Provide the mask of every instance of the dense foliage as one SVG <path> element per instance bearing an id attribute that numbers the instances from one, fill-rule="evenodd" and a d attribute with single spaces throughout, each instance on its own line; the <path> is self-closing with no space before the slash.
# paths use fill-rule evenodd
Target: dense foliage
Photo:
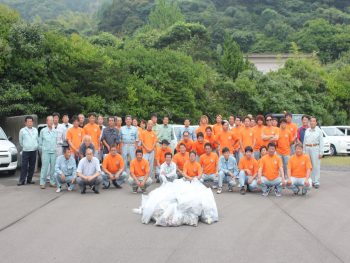
<path id="1" fill-rule="evenodd" d="M 280 37 L 280 46 L 282 42 L 288 43 L 288 49 L 292 49 L 295 57 L 287 61 L 286 66 L 277 72 L 262 74 L 246 61 L 242 52 L 260 46 L 260 52 L 285 50 L 269 50 L 258 44 L 256 36 L 250 41 L 239 39 L 235 27 L 223 27 L 216 31 L 213 15 L 223 20 L 231 7 L 237 12 L 244 9 L 246 13 L 241 15 L 241 19 L 254 19 L 245 25 L 252 29 L 244 31 L 243 23 L 239 34 L 263 34 L 266 41 L 278 39 L 265 34 L 260 19 L 271 21 L 271 17 L 290 17 L 288 12 L 297 11 L 300 6 L 284 6 L 280 2 L 296 3 L 303 2 L 303 13 L 308 14 L 308 8 L 315 7 L 315 1 L 276 1 L 248 1 L 188 1 L 170 2 L 166 0 L 149 1 L 145 0 L 114 0 L 111 6 L 103 4 L 98 14 L 106 19 L 97 20 L 85 13 L 62 13 L 45 22 L 23 20 L 17 12 L 4 5 L 0 5 L 0 117 L 33 112 L 42 115 L 55 111 L 73 113 L 94 111 L 105 114 L 120 115 L 130 114 L 147 119 L 152 112 L 170 115 L 175 123 L 186 117 L 198 119 L 201 114 L 207 114 L 213 120 L 216 114 L 252 114 L 288 111 L 318 115 L 324 124 L 349 123 L 350 111 L 350 53 L 348 46 L 350 39 L 346 5 L 334 5 L 328 16 L 335 15 L 332 19 L 313 14 L 300 28 L 284 18 L 284 23 L 294 29 L 288 29 L 288 36 Z M 318 52 L 312 59 L 301 59 L 299 52 Z M 323 8 L 336 1 L 327 1 L 327 4 L 318 4 Z M 265 46 L 270 49 L 277 46 L 270 43 Z M 274 25 L 282 26 L 281 20 Z M 274 9 L 265 11 L 273 5 Z"/>

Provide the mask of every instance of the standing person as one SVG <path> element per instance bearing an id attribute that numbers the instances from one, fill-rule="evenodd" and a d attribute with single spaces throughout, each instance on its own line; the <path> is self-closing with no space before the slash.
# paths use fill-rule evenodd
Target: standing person
<path id="1" fill-rule="evenodd" d="M 132 121 L 132 125 L 137 129 L 138 133 L 138 137 L 141 138 L 141 137 L 143 130 L 142 128 L 138 126 L 138 122 L 137 118 L 133 118 Z M 137 150 L 138 149 L 142 149 L 141 143 L 139 139 Z"/>
<path id="2" fill-rule="evenodd" d="M 152 129 L 156 134 L 158 137 L 159 127 L 160 125 L 157 123 L 158 119 L 158 118 L 157 114 L 153 113 L 151 116 L 151 120 L 153 124 L 153 128 Z"/>
<path id="3" fill-rule="evenodd" d="M 241 158 L 244 156 L 246 147 L 250 146 L 248 147 L 254 148 L 256 143 L 256 139 L 254 135 L 254 131 L 253 128 L 250 127 L 250 123 L 251 121 L 250 117 L 246 116 L 244 119 L 244 127 L 241 128 L 240 139 L 240 149 L 241 149 L 239 158 L 240 157 Z"/>
<path id="4" fill-rule="evenodd" d="M 323 134 L 321 130 L 317 125 L 317 119 L 314 115 L 310 119 L 310 128 L 307 129 L 305 133 L 303 146 L 305 153 L 309 155 L 311 159 L 313 169 L 311 173 L 312 184 L 317 190 L 320 186 L 320 171 L 321 159 L 323 155 L 323 149 L 324 145 L 323 138 Z"/>
<path id="5" fill-rule="evenodd" d="M 276 148 L 276 144 L 272 142 L 268 144 L 268 154 L 267 154 L 259 160 L 258 180 L 258 184 L 261 186 L 263 193 L 262 195 L 266 197 L 269 193 L 272 187 L 276 188 L 275 189 L 275 194 L 277 197 L 281 197 L 282 186 L 286 185 L 285 184 L 285 180 L 283 170 L 282 160 L 279 156 L 275 154 Z"/>
<path id="6" fill-rule="evenodd" d="M 303 145 L 298 143 L 295 148 L 296 151 L 294 155 L 289 159 L 288 164 L 288 176 L 287 187 L 292 190 L 295 195 L 299 195 L 300 188 L 298 187 L 302 187 L 302 195 L 306 195 L 307 191 L 311 190 L 312 181 L 310 177 L 312 166 L 311 161 L 309 155 L 303 153 Z"/>
<path id="7" fill-rule="evenodd" d="M 272 126 L 278 128 L 278 119 L 276 117 L 272 117 Z"/>
<path id="8" fill-rule="evenodd" d="M 179 145 L 182 143 L 186 145 L 186 149 L 188 153 L 189 152 L 192 150 L 193 142 L 190 138 L 189 134 L 186 130 L 183 134 L 183 139 L 180 141 L 179 142 L 176 147 L 176 151 L 179 151 Z"/>
<path id="9" fill-rule="evenodd" d="M 162 142 L 161 140 L 161 147 L 157 148 L 156 155 L 156 174 L 155 172 L 156 181 L 157 183 L 161 182 L 159 180 L 159 171 L 161 164 L 163 164 L 165 161 L 165 154 L 169 152 L 172 153 L 172 151 L 170 147 L 169 148 L 169 143 L 167 140 L 163 140 Z"/>
<path id="10" fill-rule="evenodd" d="M 208 182 L 213 182 L 212 188 L 217 190 L 218 186 L 219 177 L 218 170 L 218 161 L 219 159 L 217 154 L 212 152 L 212 148 L 210 143 L 206 143 L 205 146 L 205 154 L 203 154 L 200 158 L 200 164 L 202 168 L 203 172 L 203 174 L 201 178 L 201 182 L 204 183 L 210 181 Z"/>
<path id="11" fill-rule="evenodd" d="M 257 189 L 258 187 L 256 177 L 257 179 L 258 167 L 258 161 L 254 158 L 253 157 L 253 149 L 250 145 L 245 148 L 245 155 L 240 159 L 239 166 L 240 173 L 239 174 L 239 178 L 241 189 L 240 187 L 240 192 L 243 196 L 246 192 L 245 185 L 247 185 L 247 190 L 249 191 Z"/>
<path id="12" fill-rule="evenodd" d="M 212 146 L 213 151 L 216 151 L 218 155 L 220 154 L 217 148 L 218 148 L 218 144 L 217 143 L 216 138 L 213 134 L 212 132 L 212 128 L 209 126 L 205 129 L 205 133 L 204 140 L 208 141 Z M 199 132 L 197 135 L 198 136 Z"/>
<path id="13" fill-rule="evenodd" d="M 121 141 L 120 146 L 125 166 L 128 167 L 128 159 L 130 156 L 130 160 L 136 159 L 135 158 L 135 152 L 137 148 L 139 140 L 137 128 L 133 126 L 132 125 L 132 118 L 129 114 L 125 117 L 125 121 L 126 125 L 121 128 L 120 131 L 120 137 Z"/>
<path id="14" fill-rule="evenodd" d="M 232 113 L 229 117 L 229 121 L 228 119 L 229 123 L 229 129 L 230 131 L 233 127 L 234 129 L 235 123 L 235 117 Z"/>
<path id="15" fill-rule="evenodd" d="M 81 112 L 79 115 L 78 113 L 79 126 L 80 128 L 84 128 L 85 117 Z"/>
<path id="16" fill-rule="evenodd" d="M 189 160 L 185 162 L 183 169 L 183 175 L 185 180 L 187 180 L 191 181 L 196 178 L 199 180 L 201 179 L 202 174 L 202 170 L 201 166 L 196 160 L 196 153 L 193 151 L 192 150 L 189 154 Z"/>
<path id="17" fill-rule="evenodd" d="M 292 141 L 290 147 L 291 148 L 290 151 L 293 156 L 294 152 L 295 144 L 297 142 L 297 138 L 298 126 L 294 123 L 292 121 L 292 113 L 286 112 L 288 113 L 285 113 L 286 122 L 286 126 L 287 128 L 290 132 L 292 136 Z"/>
<path id="18" fill-rule="evenodd" d="M 33 127 L 33 116 L 25 116 L 25 127 L 20 130 L 19 135 L 19 143 L 22 148 L 21 172 L 17 186 L 24 185 L 25 183 L 32 184 L 36 183 L 32 180 L 34 173 L 37 155 L 38 145 L 39 140 L 38 139 L 38 130 Z"/>
<path id="19" fill-rule="evenodd" d="M 143 154 L 142 150 L 137 149 L 139 150 L 136 150 L 136 158 L 131 161 L 130 166 L 130 174 L 129 181 L 128 179 L 129 184 L 132 188 L 133 193 L 137 193 L 138 188 L 140 188 L 142 192 L 142 193 L 146 193 L 146 189 L 152 184 L 152 180 L 149 175 L 149 165 L 148 161 L 143 158 Z"/>
<path id="20" fill-rule="evenodd" d="M 253 128 L 254 136 L 256 140 L 255 146 L 254 149 L 254 158 L 257 160 L 259 160 L 261 156 L 260 155 L 260 147 L 264 145 L 264 141 L 262 139 L 262 135 L 264 127 L 264 116 L 262 115 L 257 115 L 256 117 L 256 121 L 257 125 Z"/>
<path id="21" fill-rule="evenodd" d="M 240 156 L 240 143 L 239 138 L 241 137 L 242 125 L 242 119 L 240 116 L 236 116 L 235 121 L 235 125 L 231 130 L 232 135 L 236 138 L 237 138 L 237 140 L 234 144 L 231 152 L 233 153 L 235 158 L 238 164 Z"/>
<path id="22" fill-rule="evenodd" d="M 272 124 L 272 117 L 271 115 L 267 115 L 266 118 L 266 126 L 263 128 L 262 133 L 262 139 L 264 143 L 264 146 L 266 146 L 270 143 L 272 142 L 275 143 L 278 141 L 279 135 L 279 131 L 277 127 L 273 127 Z"/>
<path id="23" fill-rule="evenodd" d="M 115 117 L 116 127 L 116 128 L 120 133 L 120 130 L 122 126 L 122 122 L 123 124 L 122 119 L 121 117 Z"/>
<path id="24" fill-rule="evenodd" d="M 154 124 L 150 119 L 147 123 L 147 126 L 145 131 L 143 131 L 140 137 L 140 140 L 143 151 L 143 158 L 147 160 L 149 162 L 150 170 L 150 176 L 152 177 L 154 173 L 154 164 L 156 149 L 157 141 L 157 137 L 156 132 L 153 131 Z"/>
<path id="25" fill-rule="evenodd" d="M 184 176 L 184 171 L 183 173 L 184 165 L 189 159 L 189 154 L 186 150 L 186 146 L 184 144 L 180 144 L 179 147 L 179 152 L 176 153 L 173 158 L 173 162 L 176 164 L 177 168 L 177 174 L 179 178 L 185 177 Z"/>
<path id="26" fill-rule="evenodd" d="M 171 125 L 169 125 L 169 118 L 168 116 L 164 116 L 163 120 L 163 124 L 158 127 L 158 135 L 157 133 L 158 142 L 161 143 L 161 141 L 166 140 L 169 142 L 170 142 L 175 139 L 174 138 L 173 130 Z"/>
<path id="27" fill-rule="evenodd" d="M 253 128 L 257 125 L 256 120 L 252 118 L 251 120 L 250 127 Z"/>
<path id="28" fill-rule="evenodd" d="M 41 171 L 40 176 L 40 183 L 41 189 L 45 189 L 46 181 L 46 176 L 49 175 L 50 181 L 50 187 L 56 187 L 56 180 L 54 176 L 55 169 L 56 155 L 57 136 L 57 132 L 53 126 L 53 116 L 48 116 L 46 120 L 47 126 L 41 130 L 39 138 L 39 150 L 41 151 L 42 163 Z"/>
<path id="29" fill-rule="evenodd" d="M 73 127 L 74 126 L 70 123 L 69 122 L 69 118 L 68 114 L 63 114 L 62 119 L 62 125 L 64 129 L 64 136 L 63 136 L 64 138 L 63 147 L 69 147 L 67 140 L 67 133 L 68 129 Z"/>
<path id="30" fill-rule="evenodd" d="M 101 139 L 102 137 L 103 132 L 106 126 L 104 124 L 104 117 L 102 115 L 98 115 L 97 119 L 97 123 L 100 129 L 100 133 L 99 144 L 100 144 L 99 149 L 98 157 L 100 161 L 100 163 L 103 159 L 103 150 L 104 146 Z"/>
<path id="31" fill-rule="evenodd" d="M 147 130 L 146 129 L 147 123 L 144 119 L 141 119 L 140 123 L 140 127 L 142 130 L 143 131 Z"/>
<path id="32" fill-rule="evenodd" d="M 200 132 L 205 133 L 207 127 L 211 127 L 207 124 L 209 123 L 208 117 L 206 115 L 202 115 L 200 118 L 200 120 L 199 127 L 196 129 L 195 134 L 198 134 Z"/>
<path id="33" fill-rule="evenodd" d="M 160 167 L 160 182 L 163 183 L 163 180 L 168 180 L 166 181 L 172 182 L 179 177 L 177 175 L 177 170 L 176 165 L 172 160 L 172 153 L 166 153 L 165 156 L 165 161 Z"/>
<path id="34" fill-rule="evenodd" d="M 285 118 L 280 119 L 280 129 L 279 138 L 277 142 L 277 152 L 281 158 L 283 163 L 284 175 L 287 180 L 287 173 L 288 161 L 290 157 L 291 153 L 291 147 L 290 147 L 293 142 L 293 138 L 291 133 L 289 129 L 287 129 L 287 125 L 286 127 L 287 122 Z"/>
<path id="35" fill-rule="evenodd" d="M 56 112 L 52 114 L 53 118 L 53 126 L 55 130 L 56 128 L 57 134 L 56 152 L 56 156 L 59 156 L 63 154 L 63 146 L 65 139 L 64 135 L 66 130 L 65 126 L 59 123 L 60 118 L 60 114 Z"/>
<path id="36" fill-rule="evenodd" d="M 71 150 L 72 155 L 74 155 L 76 161 L 80 160 L 79 159 L 79 149 L 84 137 L 85 137 L 85 133 L 83 129 L 79 127 L 79 121 L 78 117 L 74 116 L 73 117 L 73 127 L 68 129 L 66 136 L 67 141 L 69 146 Z"/>
<path id="37" fill-rule="evenodd" d="M 118 189 L 122 188 L 121 184 L 125 183 L 127 175 L 125 171 L 124 170 L 124 162 L 122 157 L 117 151 L 117 145 L 113 143 L 110 147 L 110 151 L 109 152 L 104 159 L 102 165 L 102 169 L 103 189 L 108 189 L 110 186 L 110 181 L 112 181 L 112 184 Z"/>
<path id="38" fill-rule="evenodd" d="M 228 191 L 231 192 L 233 191 L 233 188 L 236 184 L 235 180 L 238 175 L 238 170 L 236 161 L 234 157 L 230 153 L 230 152 L 229 148 L 225 147 L 222 150 L 222 154 L 219 159 L 219 177 L 217 194 L 221 194 L 222 192 L 223 183 L 228 183 Z"/>
<path id="39" fill-rule="evenodd" d="M 302 118 L 302 125 L 299 129 L 298 127 L 297 134 L 297 139 L 298 143 L 299 143 L 303 144 L 304 140 L 305 131 L 309 128 L 309 116 L 307 115 L 303 115 Z"/>
<path id="40" fill-rule="evenodd" d="M 197 135 L 197 141 L 194 141 L 192 145 L 192 149 L 191 150 L 196 152 L 197 156 L 199 156 L 199 157 L 205 153 L 205 144 L 209 142 L 210 141 L 204 140 L 204 136 L 202 132 L 199 132 Z"/>
<path id="41" fill-rule="evenodd" d="M 55 166 L 55 175 L 57 186 L 56 193 L 57 193 L 61 192 L 62 184 L 67 184 L 67 190 L 71 192 L 74 188 L 74 182 L 76 178 L 76 169 L 77 169 L 75 160 L 69 148 L 64 146 L 63 151 L 63 155 L 57 157 L 56 163 Z"/>
<path id="42" fill-rule="evenodd" d="M 91 149 L 87 149 L 85 155 L 87 156 L 80 160 L 80 161 L 78 165 L 77 172 L 77 182 L 79 185 L 81 190 L 81 194 L 85 194 L 86 192 L 86 187 L 87 185 L 91 187 L 95 194 L 99 194 L 99 187 L 102 182 L 100 164 L 99 160 L 95 157 L 94 158 L 93 152 Z"/>
<path id="43" fill-rule="evenodd" d="M 186 118 L 184 121 L 184 126 L 180 127 L 176 136 L 177 136 L 178 141 L 182 140 L 183 138 L 183 134 L 184 132 L 188 132 L 189 136 L 189 138 L 193 141 L 197 140 L 196 139 L 196 135 L 194 129 L 189 125 L 191 124 L 190 119 Z"/>
<path id="44" fill-rule="evenodd" d="M 97 157 L 99 156 L 100 149 L 101 129 L 99 125 L 97 124 L 96 123 L 96 113 L 90 113 L 88 114 L 88 118 L 89 122 L 84 126 L 84 131 L 86 136 L 87 135 L 91 136 L 92 144 L 94 145 L 95 149 L 94 156 Z"/>
<path id="45" fill-rule="evenodd" d="M 235 143 L 238 141 L 238 137 L 237 137 L 227 128 L 229 128 L 228 124 L 229 125 L 227 121 L 223 121 L 222 125 L 223 129 L 221 133 L 216 136 L 216 140 L 219 146 L 218 147 L 218 152 L 223 151 L 221 150 L 226 147 L 230 150 L 231 154 L 233 152 Z"/>
<path id="46" fill-rule="evenodd" d="M 115 125 L 115 121 L 114 117 L 110 116 L 109 118 L 108 116 L 108 126 L 104 128 L 102 134 L 101 139 L 103 146 L 103 154 L 106 155 L 110 152 L 110 147 L 115 144 L 118 146 L 120 142 L 119 132 L 116 128 Z"/>
<path id="47" fill-rule="evenodd" d="M 222 117 L 221 115 L 217 115 L 216 118 L 216 124 L 214 124 L 212 128 L 213 130 L 214 136 L 216 136 L 220 133 L 222 132 Z"/>

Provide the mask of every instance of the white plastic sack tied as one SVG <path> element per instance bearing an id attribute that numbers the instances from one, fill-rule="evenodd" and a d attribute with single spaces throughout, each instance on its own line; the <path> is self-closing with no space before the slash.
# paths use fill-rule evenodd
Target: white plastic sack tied
<path id="1" fill-rule="evenodd" d="M 205 223 L 210 224 L 218 221 L 218 213 L 216 203 L 212 191 L 196 179 L 191 182 L 180 179 L 176 180 L 172 183 L 163 178 L 163 184 L 158 188 L 150 192 L 148 196 L 143 195 L 141 207 L 133 210 L 136 213 L 142 214 L 142 223 L 147 224 L 151 221 L 155 221 L 155 225 L 164 226 L 175 226 L 186 225 L 197 226 L 199 220 Z"/>

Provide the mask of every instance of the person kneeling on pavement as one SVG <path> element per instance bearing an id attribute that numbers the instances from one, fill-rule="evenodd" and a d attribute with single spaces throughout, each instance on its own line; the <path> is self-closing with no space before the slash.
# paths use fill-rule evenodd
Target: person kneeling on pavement
<path id="1" fill-rule="evenodd" d="M 82 158 L 79 163 L 78 165 L 77 174 L 77 182 L 79 185 L 81 190 L 81 194 L 85 194 L 86 192 L 86 186 L 89 185 L 93 191 L 97 194 L 99 194 L 99 187 L 102 182 L 101 172 L 99 160 L 95 157 L 94 158 L 94 153 L 92 149 L 88 148 L 86 151 L 86 157 Z"/>
<path id="2" fill-rule="evenodd" d="M 170 182 L 172 182 L 179 177 L 177 175 L 177 170 L 176 165 L 172 160 L 172 153 L 167 152 L 166 154 L 165 152 L 165 161 L 160 167 L 160 181 L 162 184 L 164 179 L 165 179 Z"/>
<path id="3" fill-rule="evenodd" d="M 253 156 L 253 148 L 249 146 L 248 145 L 245 149 L 245 155 L 240 159 L 239 164 L 240 174 L 239 172 L 239 177 L 240 187 L 241 185 L 240 193 L 244 195 L 246 192 L 245 185 L 247 185 L 247 190 L 249 191 L 258 189 L 256 177 L 257 179 L 258 166 L 258 162 Z"/>
<path id="4" fill-rule="evenodd" d="M 71 150 L 67 147 L 63 147 L 63 155 L 59 156 L 56 161 L 55 168 L 55 175 L 57 188 L 56 192 L 58 193 L 61 192 L 62 184 L 67 184 L 67 190 L 71 192 L 74 188 L 74 183 L 76 176 L 76 164 L 75 160 L 74 155 L 71 154 Z"/>
<path id="5" fill-rule="evenodd" d="M 138 188 L 140 188 L 142 192 L 142 193 L 146 193 L 146 188 L 150 186 L 152 184 L 152 180 L 149 175 L 150 175 L 150 170 L 148 161 L 143 158 L 143 151 L 139 149 L 137 150 L 136 151 L 136 159 L 132 160 L 130 164 L 130 176 L 128 182 L 132 188 L 133 193 L 137 193 Z"/>
<path id="6" fill-rule="evenodd" d="M 233 188 L 236 184 L 235 178 L 236 178 L 238 174 L 238 170 L 236 160 L 233 155 L 230 154 L 230 151 L 228 147 L 224 147 L 222 150 L 222 154 L 219 159 L 219 177 L 218 188 L 217 192 L 219 195 L 222 191 L 223 183 L 228 183 L 228 191 L 231 192 L 233 191 Z"/>
<path id="7" fill-rule="evenodd" d="M 119 154 L 117 152 L 117 145 L 113 143 L 110 147 L 110 151 L 108 155 L 104 158 L 102 165 L 102 169 L 103 189 L 108 189 L 110 186 L 110 181 L 112 181 L 112 183 L 117 189 L 122 188 L 121 186 L 126 180 L 127 175 L 125 171 L 124 170 L 124 164 L 123 157 Z"/>
<path id="8" fill-rule="evenodd" d="M 300 191 L 300 186 L 302 189 L 302 195 L 306 195 L 307 192 L 311 189 L 312 183 L 310 176 L 312 168 L 311 160 L 309 155 L 303 153 L 303 144 L 296 144 L 295 149 L 295 154 L 289 159 L 288 164 L 288 175 L 287 188 L 293 191 L 294 195 L 298 195 Z"/>

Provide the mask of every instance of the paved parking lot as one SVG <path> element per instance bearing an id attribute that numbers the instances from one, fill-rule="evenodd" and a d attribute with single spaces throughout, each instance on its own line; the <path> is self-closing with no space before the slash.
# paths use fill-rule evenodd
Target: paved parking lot
<path id="1" fill-rule="evenodd" d="M 52 187 L 41 191 L 38 185 L 16 187 L 17 176 L 0 175 L 0 262 L 7 262 L 147 262 L 309 262 L 350 262 L 350 192 L 348 186 L 350 182 L 350 170 L 327 167 L 322 170 L 322 187 L 318 190 L 314 190 L 306 197 L 295 197 L 285 189 L 283 198 L 276 198 L 273 194 L 266 198 L 257 193 L 241 196 L 238 192 L 215 195 L 221 221 L 212 225 L 201 224 L 197 227 L 187 227 L 165 228 L 141 224 L 139 215 L 132 213 L 132 209 L 140 205 L 142 195 L 134 195 L 127 186 L 120 190 L 114 189 L 102 190 L 100 195 L 89 193 L 81 196 L 79 191 L 56 194 Z"/>

